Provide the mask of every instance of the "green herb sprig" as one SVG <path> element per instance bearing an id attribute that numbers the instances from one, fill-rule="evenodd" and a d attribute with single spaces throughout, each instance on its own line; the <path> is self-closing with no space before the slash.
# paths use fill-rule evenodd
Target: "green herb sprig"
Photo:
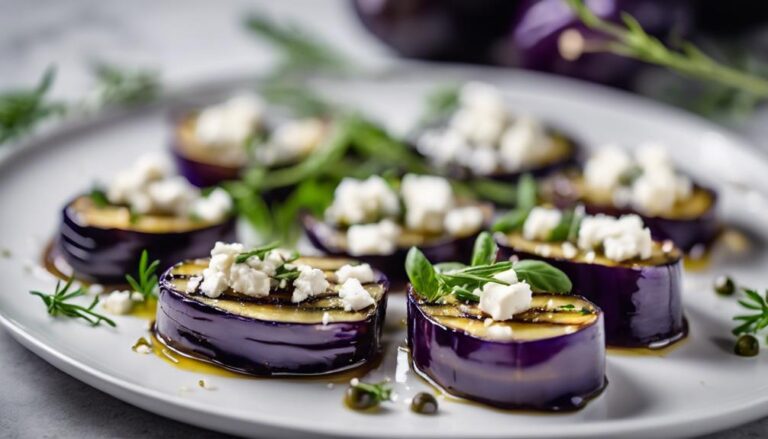
<path id="1" fill-rule="evenodd" d="M 585 4 L 583 0 L 567 0 L 570 6 L 585 25 L 606 35 L 612 39 L 600 45 L 600 50 L 635 59 L 671 69 L 687 77 L 716 82 L 732 88 L 742 90 L 762 98 L 768 98 L 768 79 L 758 77 L 720 63 L 704 53 L 690 42 L 681 43 L 682 51 L 676 51 L 667 47 L 658 39 L 646 33 L 637 20 L 629 14 L 622 13 L 623 26 L 606 21 L 594 14 Z"/>
<path id="2" fill-rule="evenodd" d="M 514 268 L 519 280 L 527 282 L 534 291 L 564 294 L 571 292 L 572 283 L 563 272 L 542 261 L 526 260 L 513 263 L 509 261 L 496 262 L 497 246 L 489 232 L 482 232 L 476 240 L 470 266 L 464 266 L 456 263 L 432 265 L 423 253 L 417 247 L 412 247 L 407 254 L 405 266 L 407 275 L 415 291 L 429 302 L 437 302 L 451 295 L 462 301 L 473 302 L 480 300 L 473 292 L 488 283 L 509 284 L 493 277 L 497 274 Z"/>
<path id="3" fill-rule="evenodd" d="M 30 291 L 30 294 L 40 297 L 43 302 L 46 306 L 48 314 L 55 317 L 60 316 L 83 319 L 93 326 L 97 326 L 104 323 L 112 327 L 116 326 L 115 322 L 107 317 L 94 311 L 95 308 L 99 301 L 98 297 L 95 297 L 88 307 L 69 302 L 72 300 L 86 294 L 85 288 L 80 287 L 73 291 L 69 291 L 74 282 L 74 278 L 70 277 L 62 288 L 61 281 L 57 282 L 54 293 L 49 294 L 38 291 Z"/>
<path id="4" fill-rule="evenodd" d="M 363 382 L 358 379 L 353 379 L 345 394 L 345 402 L 348 407 L 357 410 L 369 410 L 379 406 L 383 402 L 392 401 L 392 389 L 390 384 L 386 381 L 375 383 L 367 383 Z"/>
<path id="5" fill-rule="evenodd" d="M 17 139 L 30 132 L 42 122 L 53 117 L 63 115 L 66 111 L 66 107 L 63 103 L 49 100 L 47 95 L 55 77 L 55 68 L 48 68 L 34 89 L 22 89 L 3 92 L 0 96 L 0 144 Z"/>
<path id="6" fill-rule="evenodd" d="M 765 297 L 761 296 L 757 291 L 750 289 L 743 289 L 746 297 L 738 302 L 742 307 L 751 312 L 750 314 L 738 315 L 732 319 L 742 323 L 731 331 L 734 335 L 749 334 L 754 334 L 768 327 L 768 290 Z"/>
<path id="7" fill-rule="evenodd" d="M 132 105 L 149 102 L 158 96 L 160 89 L 159 74 L 155 71 L 139 69 L 132 70 L 103 62 L 93 64 L 93 74 L 97 82 L 98 102 L 100 106 L 116 104 L 117 105 Z"/>
<path id="8" fill-rule="evenodd" d="M 125 278 L 132 290 L 141 294 L 145 300 L 157 296 L 158 278 L 156 271 L 159 265 L 159 261 L 155 260 L 149 264 L 149 256 L 147 250 L 143 250 L 140 259 L 138 269 L 138 280 L 128 273 Z"/>
<path id="9" fill-rule="evenodd" d="M 537 188 L 535 179 L 529 174 L 525 174 L 519 179 L 517 188 L 516 203 L 516 207 L 506 213 L 497 220 L 492 227 L 492 231 L 507 233 L 521 229 L 532 209 L 536 206 L 537 200 Z"/>
<path id="10" fill-rule="evenodd" d="M 236 256 L 235 261 L 237 263 L 245 263 L 248 259 L 252 257 L 256 257 L 262 261 L 268 253 L 275 249 L 279 247 L 280 243 L 276 241 L 265 245 L 260 246 L 245 252 L 240 253 Z"/>

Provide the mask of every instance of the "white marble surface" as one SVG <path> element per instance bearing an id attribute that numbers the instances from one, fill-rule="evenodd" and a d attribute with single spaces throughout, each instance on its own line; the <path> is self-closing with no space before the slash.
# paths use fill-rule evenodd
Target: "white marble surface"
<path id="1" fill-rule="evenodd" d="M 238 25 L 248 10 L 265 11 L 277 18 L 304 24 L 317 34 L 348 52 L 356 59 L 368 63 L 388 62 L 387 51 L 364 34 L 344 1 L 327 0 L 231 1 L 173 0 L 158 1 L 142 0 L 122 1 L 112 0 L 0 0 L 0 89 L 15 85 L 33 83 L 47 66 L 55 63 L 59 74 L 53 94 L 62 97 L 79 97 L 90 85 L 87 73 L 88 63 L 96 59 L 157 68 L 168 83 L 190 82 L 232 73 L 266 68 L 274 59 L 268 48 L 253 39 Z M 0 437 L 76 437 L 80 438 L 103 437 L 224 437 L 218 434 L 175 422 L 133 407 L 74 380 L 24 349 L 5 332 L 0 331 Z M 768 149 L 768 111 L 764 111 L 737 128 L 759 147 Z M 710 437 L 731 439 L 768 437 L 768 419 Z"/>

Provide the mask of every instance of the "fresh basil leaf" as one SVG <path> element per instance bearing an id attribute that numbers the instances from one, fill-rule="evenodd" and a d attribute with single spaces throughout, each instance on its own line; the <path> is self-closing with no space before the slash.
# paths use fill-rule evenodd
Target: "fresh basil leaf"
<path id="1" fill-rule="evenodd" d="M 562 216 L 560 221 L 550 233 L 548 237 L 548 241 L 557 242 L 566 241 L 568 238 L 571 230 L 572 224 L 575 218 L 574 212 L 572 211 L 566 211 L 562 213 Z"/>
<path id="2" fill-rule="evenodd" d="M 498 247 L 494 239 L 490 233 L 486 232 L 482 232 L 478 236 L 475 241 L 471 261 L 471 266 L 488 265 L 496 261 Z"/>
<path id="3" fill-rule="evenodd" d="M 467 267 L 465 264 L 457 262 L 444 262 L 440 263 L 434 264 L 434 269 L 439 273 L 444 273 L 452 271 L 459 270 L 463 269 Z"/>
<path id="4" fill-rule="evenodd" d="M 458 300 L 467 302 L 471 302 L 475 303 L 480 301 L 480 297 L 474 294 L 473 292 L 466 288 L 460 287 L 454 287 L 452 291 L 454 295 Z"/>
<path id="5" fill-rule="evenodd" d="M 519 280 L 527 282 L 534 291 L 562 294 L 570 293 L 572 289 L 572 284 L 569 278 L 562 271 L 543 261 L 529 260 L 521 260 L 512 265 Z"/>
<path id="6" fill-rule="evenodd" d="M 516 205 L 518 209 L 529 210 L 536 206 L 537 202 L 537 189 L 536 182 L 532 175 L 528 174 L 524 174 L 518 181 L 517 196 Z"/>
<path id="7" fill-rule="evenodd" d="M 411 283 L 415 291 L 421 296 L 430 301 L 436 301 L 441 295 L 437 275 L 433 266 L 420 250 L 416 247 L 412 247 L 407 254 L 405 265 L 406 272 Z"/>
<path id="8" fill-rule="evenodd" d="M 98 208 L 102 208 L 106 207 L 110 204 L 105 191 L 97 187 L 93 187 L 89 195 L 94 205 Z"/>
<path id="9" fill-rule="evenodd" d="M 510 205 L 514 203 L 516 198 L 516 192 L 517 188 L 514 184 L 488 179 L 475 179 L 467 184 L 467 188 L 474 196 L 474 198 L 486 200 L 503 205 Z"/>
<path id="10" fill-rule="evenodd" d="M 496 221 L 490 229 L 495 232 L 510 233 L 522 229 L 523 226 L 531 210 L 515 209 L 507 212 Z"/>

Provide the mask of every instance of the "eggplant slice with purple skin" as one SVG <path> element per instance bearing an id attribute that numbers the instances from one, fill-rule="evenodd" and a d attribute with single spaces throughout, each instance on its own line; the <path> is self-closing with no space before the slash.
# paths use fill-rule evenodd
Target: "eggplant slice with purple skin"
<path id="1" fill-rule="evenodd" d="M 541 260 L 563 271 L 573 283 L 573 293 L 582 295 L 600 307 L 605 314 L 605 332 L 608 345 L 618 347 L 662 348 L 684 338 L 688 329 L 684 315 L 681 295 L 682 287 L 682 255 L 676 247 L 670 249 L 657 242 L 653 242 L 651 259 L 641 261 L 631 260 L 623 262 L 615 262 L 597 254 L 591 262 L 583 251 L 570 259 L 564 256 L 559 243 L 533 241 L 524 239 L 519 233 L 505 234 L 496 234 L 496 240 L 499 247 L 499 256 L 503 259 L 511 258 Z M 546 246 L 549 256 L 540 256 L 542 246 Z"/>
<path id="2" fill-rule="evenodd" d="M 133 273 L 143 250 L 147 250 L 152 259 L 158 259 L 162 270 L 181 260 L 206 256 L 217 241 L 233 241 L 235 233 L 235 219 L 232 215 L 219 224 L 175 216 L 143 215 L 133 219 L 128 207 L 119 206 L 97 206 L 89 196 L 79 196 L 64 207 L 59 232 L 53 247 L 52 262 L 60 268 L 58 261 L 62 260 L 67 266 L 61 271 L 66 274 L 71 270 L 78 279 L 106 284 L 122 284 L 126 273 Z"/>
<path id="3" fill-rule="evenodd" d="M 186 292 L 188 279 L 201 273 L 208 265 L 208 259 L 191 260 L 177 264 L 162 275 L 155 329 L 157 337 L 167 346 L 184 355 L 212 363 L 237 372 L 261 376 L 323 375 L 352 369 L 375 359 L 380 353 L 386 306 L 388 282 L 383 274 L 375 272 L 375 282 L 363 285 L 377 303 L 359 311 L 345 311 L 336 292 L 339 286 L 334 280 L 333 271 L 353 261 L 333 258 L 315 258 L 303 257 L 299 261 L 324 271 L 331 285 L 327 293 L 297 304 L 291 302 L 291 291 L 277 291 L 264 298 L 255 298 L 238 294 L 230 290 L 216 299 Z"/>
<path id="4" fill-rule="evenodd" d="M 540 194 L 543 199 L 561 208 L 569 207 L 578 204 L 584 204 L 587 214 L 597 214 L 601 213 L 616 217 L 633 213 L 639 215 L 646 226 L 650 228 L 653 238 L 659 241 L 670 240 L 687 254 L 697 246 L 709 247 L 723 230 L 717 214 L 717 193 L 713 190 L 694 183 L 691 197 L 684 202 L 676 204 L 670 212 L 664 215 L 650 216 L 630 208 L 615 207 L 607 197 L 588 193 L 578 172 L 570 170 L 545 181 L 540 187 Z"/>
<path id="5" fill-rule="evenodd" d="M 452 395 L 500 408 L 548 411 L 566 411 L 580 409 L 605 388 L 605 345 L 602 311 L 584 298 L 572 295 L 534 294 L 531 310 L 515 315 L 512 320 L 493 322 L 492 326 L 503 326 L 511 329 L 511 337 L 501 340 L 489 336 L 489 326 L 485 324 L 485 317 L 476 305 L 453 302 L 437 304 L 428 303 L 410 286 L 407 301 L 408 323 L 408 342 L 413 366 L 417 372 Z"/>
<path id="6" fill-rule="evenodd" d="M 309 214 L 304 214 L 301 218 L 302 224 L 307 237 L 315 248 L 330 256 L 340 257 L 361 260 L 384 272 L 395 288 L 404 286 L 407 281 L 407 277 L 403 269 L 409 248 L 415 246 L 422 250 L 430 261 L 439 262 L 456 261 L 468 264 L 475 240 L 480 231 L 464 237 L 456 237 L 445 234 L 431 236 L 412 231 L 404 230 L 398 239 L 397 248 L 394 253 L 387 255 L 350 255 L 347 249 L 345 231 L 324 222 Z M 486 223 L 490 221 L 492 214 L 492 206 L 484 204 L 478 204 L 486 213 Z"/>

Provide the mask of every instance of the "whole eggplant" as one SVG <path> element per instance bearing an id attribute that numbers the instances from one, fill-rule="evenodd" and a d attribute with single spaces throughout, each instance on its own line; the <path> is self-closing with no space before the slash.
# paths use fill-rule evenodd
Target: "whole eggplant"
<path id="1" fill-rule="evenodd" d="M 518 0 L 353 0 L 352 4 L 363 25 L 378 38 L 400 55 L 406 57 L 436 60 L 482 62 L 488 60 L 489 50 L 494 42 L 506 33 Z"/>
<path id="2" fill-rule="evenodd" d="M 618 86 L 628 86 L 643 64 L 625 57 L 604 53 L 583 53 L 578 59 L 570 60 L 563 57 L 559 49 L 560 38 L 566 30 L 578 31 L 589 45 L 591 41 L 598 44 L 607 38 L 602 34 L 587 28 L 575 15 L 565 0 L 523 0 L 519 6 L 510 31 L 498 52 L 499 62 L 536 70 L 565 75 L 600 83 Z M 637 19 L 647 33 L 668 42 L 679 36 L 685 36 L 691 30 L 694 16 L 689 0 L 585 0 L 585 4 L 598 16 L 610 22 L 621 23 L 621 12 L 627 12 Z"/>
<path id="3" fill-rule="evenodd" d="M 358 321 L 322 322 L 306 323 L 263 320 L 233 313 L 201 301 L 175 287 L 174 281 L 189 275 L 173 274 L 173 266 L 161 276 L 159 297 L 155 328 L 156 336 L 166 345 L 180 352 L 241 373 L 264 376 L 289 375 L 320 375 L 343 371 L 359 366 L 375 358 L 381 350 L 381 338 L 386 310 L 386 293 L 389 281 L 380 272 L 376 272 L 376 282 L 383 286 L 384 292 L 375 309 L 367 318 Z"/>

